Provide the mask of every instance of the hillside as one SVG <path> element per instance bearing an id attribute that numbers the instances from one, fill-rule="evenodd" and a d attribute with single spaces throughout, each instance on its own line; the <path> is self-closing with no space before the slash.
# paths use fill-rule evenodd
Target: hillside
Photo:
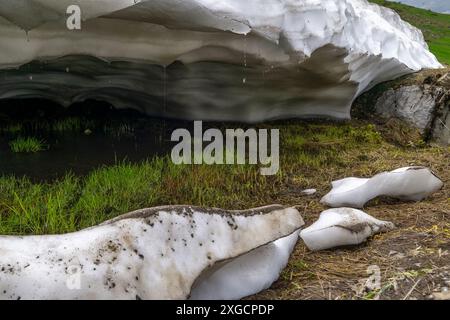
<path id="1" fill-rule="evenodd" d="M 437 13 L 427 10 L 421 9 L 398 3 L 395 3 L 383 0 L 368 0 L 370 1 L 392 9 L 399 13 L 404 20 L 421 29 L 424 34 L 425 38 L 429 45 L 430 49 L 442 63 L 450 65 L 450 15 Z"/>

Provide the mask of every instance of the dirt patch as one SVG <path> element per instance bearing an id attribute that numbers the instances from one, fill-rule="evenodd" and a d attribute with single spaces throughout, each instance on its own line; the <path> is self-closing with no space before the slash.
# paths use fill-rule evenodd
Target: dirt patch
<path id="1" fill-rule="evenodd" d="M 442 149 L 439 153 L 432 156 L 426 152 L 418 150 L 412 151 L 397 158 L 387 150 L 380 150 L 379 153 L 385 153 L 384 165 L 393 168 L 409 164 L 426 164 L 434 169 L 445 183 L 444 188 L 430 198 L 420 203 L 405 203 L 390 199 L 378 199 L 370 202 L 364 210 L 378 219 L 391 221 L 398 227 L 394 231 L 375 236 L 362 245 L 319 252 L 310 252 L 300 240 L 297 245 L 288 266 L 277 283 L 267 290 L 250 299 L 420 299 L 431 299 L 433 293 L 444 291 L 450 284 L 450 185 L 449 154 L 448 149 Z M 299 197 L 291 193 L 290 202 L 298 207 L 303 213 L 307 225 L 313 223 L 325 208 L 318 202 L 321 196 L 327 191 L 327 187 L 312 197 Z M 335 179 L 352 175 L 356 172 L 365 170 L 356 161 L 346 174 L 334 177 Z M 371 287 L 370 283 L 379 272 L 380 287 Z"/>

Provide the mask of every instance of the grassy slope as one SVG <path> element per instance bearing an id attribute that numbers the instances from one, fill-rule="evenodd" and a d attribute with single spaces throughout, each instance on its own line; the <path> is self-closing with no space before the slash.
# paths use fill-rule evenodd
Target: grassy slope
<path id="1" fill-rule="evenodd" d="M 430 49 L 437 57 L 441 62 L 450 65 L 450 15 L 435 13 L 428 10 L 421 9 L 402 4 L 381 0 L 370 0 L 370 1 L 393 9 L 400 14 L 400 15 L 404 20 L 421 29 L 424 34 L 426 40 L 429 45 Z"/>

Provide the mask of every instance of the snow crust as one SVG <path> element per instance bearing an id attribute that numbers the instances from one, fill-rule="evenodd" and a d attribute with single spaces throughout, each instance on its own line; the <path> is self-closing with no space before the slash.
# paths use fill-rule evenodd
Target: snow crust
<path id="1" fill-rule="evenodd" d="M 149 114 L 188 119 L 257 121 L 296 117 L 318 117 L 349 118 L 351 103 L 360 93 L 378 83 L 424 68 L 437 68 L 442 67 L 429 51 L 420 31 L 402 20 L 395 12 L 363 0 L 255 0 L 251 1 L 231 0 L 154 0 L 150 1 L 118 0 L 16 0 L 0 2 L 0 69 L 20 68 L 1 72 L 0 98 L 21 97 L 42 97 L 55 100 L 65 105 L 90 98 L 96 98 L 110 102 L 119 108 L 134 108 Z M 66 7 L 76 4 L 81 6 L 83 20 L 82 30 L 76 31 L 66 29 Z"/>
<path id="2" fill-rule="evenodd" d="M 315 251 L 330 249 L 336 247 L 361 244 L 370 237 L 378 233 L 388 231 L 395 228 L 394 223 L 378 220 L 362 211 L 350 208 L 338 208 L 336 209 L 330 209 L 322 212 L 318 220 L 311 226 L 301 231 L 300 236 L 310 250 Z"/>
<path id="3" fill-rule="evenodd" d="M 254 250 L 221 266 L 217 270 L 213 270 L 204 277 L 201 278 L 199 284 L 193 288 L 191 299 L 196 300 L 237 300 L 269 288 L 279 277 L 279 275 L 286 266 L 290 256 L 298 240 L 300 230 L 291 235 Z"/>
<path id="4" fill-rule="evenodd" d="M 257 269 L 264 271 L 259 278 L 247 282 L 248 286 L 232 292 L 222 289 L 220 298 L 228 299 L 258 292 L 276 279 L 294 243 L 292 234 L 304 224 L 300 214 L 296 209 L 274 206 L 239 212 L 178 206 L 141 210 L 118 218 L 98 226 L 71 234 L 21 237 L 9 236 L 0 237 L 0 299 L 187 299 L 193 286 L 206 270 L 211 270 L 217 263 L 230 262 L 236 258 L 247 265 L 255 261 Z M 261 265 L 260 258 L 280 259 L 266 269 Z M 242 271 L 237 270 L 236 278 L 242 279 Z M 225 274 L 226 279 L 233 279 L 233 274 Z M 203 294 L 197 285 L 197 296 Z M 236 272 L 233 266 L 229 272 Z M 250 257 L 244 256 L 250 252 Z"/>
<path id="5" fill-rule="evenodd" d="M 322 198 L 321 202 L 331 207 L 346 207 L 361 208 L 370 200 L 380 196 L 386 196 L 408 201 L 421 201 L 439 190 L 443 187 L 443 183 L 430 169 L 423 167 L 405 167 L 389 172 L 383 172 L 369 179 L 352 177 L 332 182 L 332 190 Z"/>

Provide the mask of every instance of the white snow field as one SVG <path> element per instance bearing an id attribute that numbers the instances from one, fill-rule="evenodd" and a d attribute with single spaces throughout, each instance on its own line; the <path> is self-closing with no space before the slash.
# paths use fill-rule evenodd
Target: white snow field
<path id="1" fill-rule="evenodd" d="M 203 273 L 211 274 L 217 264 L 228 264 L 232 267 L 219 269 L 220 275 L 210 278 L 217 282 L 234 281 L 234 276 L 240 282 L 240 286 L 227 285 L 215 296 L 224 299 L 238 298 L 259 292 L 277 279 L 282 268 L 286 263 L 297 238 L 298 230 L 305 224 L 297 209 L 272 206 L 242 211 L 229 211 L 182 206 L 173 206 L 140 210 L 107 222 L 98 226 L 70 234 L 20 237 L 16 236 L 0 236 L 0 299 L 188 299 L 192 288 L 196 284 L 195 297 L 204 297 L 206 292 L 210 294 L 210 285 L 202 286 Z M 234 260 L 248 268 L 254 263 L 261 272 L 258 277 L 246 278 L 243 269 L 235 269 Z M 261 265 L 265 261 L 267 266 Z"/>
<path id="2" fill-rule="evenodd" d="M 133 108 L 150 115 L 187 119 L 257 121 L 287 118 L 329 117 L 348 120 L 352 103 L 359 94 L 378 83 L 425 68 L 437 68 L 442 67 L 429 50 L 420 31 L 404 21 L 395 12 L 363 0 L 221 0 L 16 0 L 0 2 L 0 71 L 0 99 L 40 97 L 53 100 L 65 106 L 88 99 L 104 100 L 119 108 Z M 69 30 L 66 26 L 66 10 L 69 5 L 80 5 L 83 20 L 81 30 Z"/>
<path id="3" fill-rule="evenodd" d="M 370 237 L 378 233 L 388 231 L 395 228 L 394 224 L 390 222 L 382 221 L 376 219 L 360 210 L 349 208 L 339 208 L 335 209 L 330 209 L 322 212 L 318 220 L 311 226 L 301 231 L 300 236 L 311 251 L 316 251 L 329 249 L 344 246 L 361 244 Z"/>
<path id="4" fill-rule="evenodd" d="M 331 207 L 345 207 L 362 208 L 369 201 L 380 196 L 385 196 L 407 201 L 421 201 L 439 190 L 443 187 L 443 182 L 429 169 L 425 167 L 405 167 L 389 172 L 383 172 L 371 178 L 356 178 L 352 177 L 332 182 L 332 190 L 321 199 L 322 203 Z"/>

